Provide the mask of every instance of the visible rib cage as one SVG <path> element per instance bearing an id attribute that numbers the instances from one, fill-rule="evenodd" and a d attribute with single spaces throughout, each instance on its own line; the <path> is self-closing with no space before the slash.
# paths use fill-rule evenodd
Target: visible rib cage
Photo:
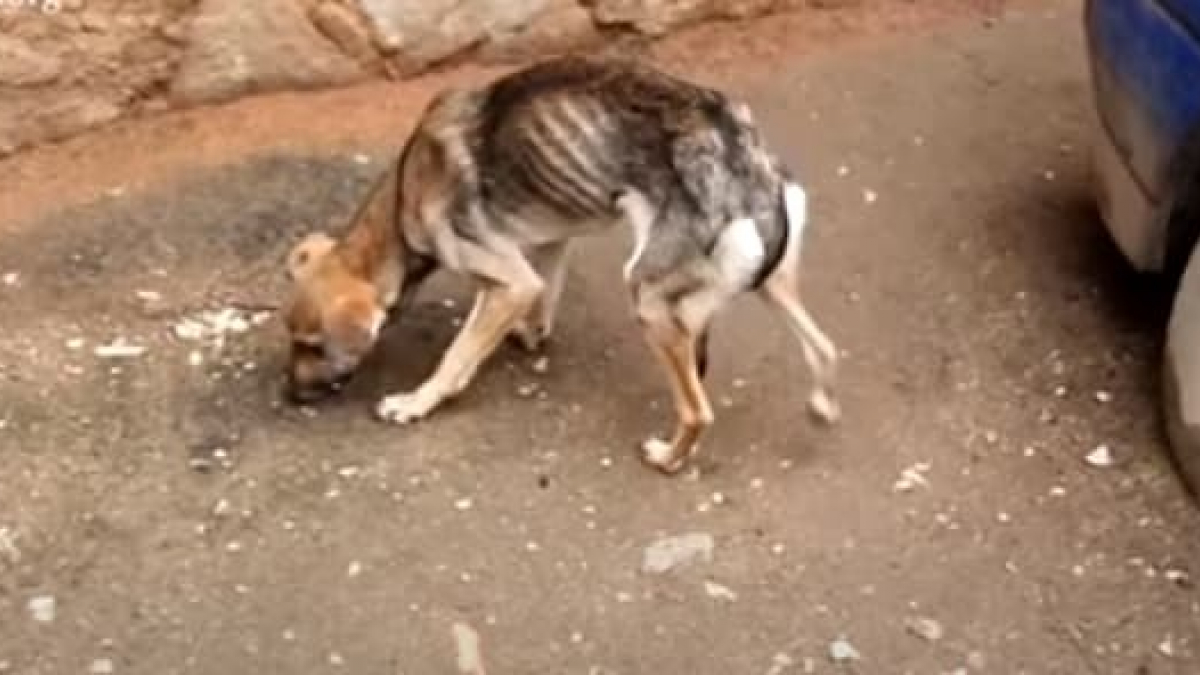
<path id="1" fill-rule="evenodd" d="M 571 226 L 610 221 L 616 216 L 615 199 L 631 189 L 644 195 L 660 212 L 661 220 L 673 230 L 670 236 L 690 254 L 708 252 L 722 229 L 734 218 L 753 218 L 770 250 L 784 234 L 779 209 L 781 174 L 746 114 L 720 92 L 676 79 L 659 71 L 630 62 L 565 57 L 502 78 L 477 92 L 444 96 L 431 106 L 420 131 L 442 142 L 460 170 L 445 215 L 460 236 L 478 238 L 476 230 L 505 231 L 514 236 L 553 239 Z"/>

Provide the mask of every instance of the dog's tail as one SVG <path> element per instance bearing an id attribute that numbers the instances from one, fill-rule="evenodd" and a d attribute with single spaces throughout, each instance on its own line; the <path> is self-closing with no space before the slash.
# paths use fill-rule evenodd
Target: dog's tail
<path id="1" fill-rule="evenodd" d="M 768 278 L 782 270 L 795 270 L 799 263 L 804 231 L 808 221 L 808 197 L 803 187 L 789 175 L 785 173 L 781 182 L 777 221 L 778 232 L 769 244 L 767 254 L 755 284 L 756 288 L 761 286 Z"/>

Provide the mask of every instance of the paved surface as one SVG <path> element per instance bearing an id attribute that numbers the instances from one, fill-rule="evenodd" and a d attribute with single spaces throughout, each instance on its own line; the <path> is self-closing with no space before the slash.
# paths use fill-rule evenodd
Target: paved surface
<path id="1" fill-rule="evenodd" d="M 0 457 L 0 673 L 455 673 L 454 622 L 477 629 L 491 673 L 1139 673 L 1193 673 L 1200 669 L 1200 597 L 1190 580 L 1200 556 L 1200 519 L 1169 468 L 1154 405 L 1166 292 L 1127 274 L 1087 204 L 1084 150 L 1089 111 L 1074 3 L 1061 16 L 1031 13 L 938 35 L 830 52 L 745 81 L 741 88 L 811 185 L 816 211 L 805 260 L 808 302 L 846 354 L 843 425 L 829 432 L 810 425 L 802 412 L 807 379 L 796 343 L 754 300 L 739 304 L 716 328 L 710 389 L 719 413 L 700 474 L 668 481 L 639 466 L 632 449 L 667 422 L 667 394 L 614 283 L 626 247 L 625 232 L 597 242 L 571 273 L 564 320 L 545 373 L 516 351 L 503 352 L 463 400 L 411 430 L 374 423 L 368 412 L 377 396 L 414 383 L 432 366 L 464 308 L 461 287 L 440 282 L 391 338 L 393 346 L 344 399 L 310 415 L 277 405 L 278 328 L 270 323 L 227 336 L 221 348 L 179 338 L 172 327 L 206 309 L 271 302 L 283 282 L 276 263 L 292 236 L 348 212 L 383 158 L 275 155 L 110 197 L 9 228 L 0 251 Z M 644 549 L 665 536 L 711 535 L 713 554 L 660 575 L 642 572 Z M 147 350 L 129 358 L 99 358 L 93 351 L 121 336 Z M 838 665 L 829 659 L 832 644 L 861 658 Z"/>

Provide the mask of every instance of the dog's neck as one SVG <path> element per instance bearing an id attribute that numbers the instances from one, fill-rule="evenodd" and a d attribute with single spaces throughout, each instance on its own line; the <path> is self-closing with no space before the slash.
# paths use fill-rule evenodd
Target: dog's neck
<path id="1" fill-rule="evenodd" d="M 381 306 L 391 308 L 402 294 L 411 256 L 397 221 L 398 195 L 396 170 L 393 165 L 374 185 L 365 202 L 354 216 L 350 228 L 337 244 L 337 253 L 349 273 L 372 284 L 376 289 Z"/>

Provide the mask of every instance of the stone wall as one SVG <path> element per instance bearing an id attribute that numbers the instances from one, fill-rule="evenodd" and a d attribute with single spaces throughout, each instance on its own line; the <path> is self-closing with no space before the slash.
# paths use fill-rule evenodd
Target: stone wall
<path id="1" fill-rule="evenodd" d="M 708 19 L 746 17 L 806 2 L 802 0 L 0 0 L 0 157 L 39 142 L 61 139 L 124 116 L 232 99 L 255 92 L 337 86 L 371 78 L 407 78 L 453 58 L 471 57 L 487 61 L 510 61 L 590 46 L 620 35 L 660 36 L 679 26 Z"/>

